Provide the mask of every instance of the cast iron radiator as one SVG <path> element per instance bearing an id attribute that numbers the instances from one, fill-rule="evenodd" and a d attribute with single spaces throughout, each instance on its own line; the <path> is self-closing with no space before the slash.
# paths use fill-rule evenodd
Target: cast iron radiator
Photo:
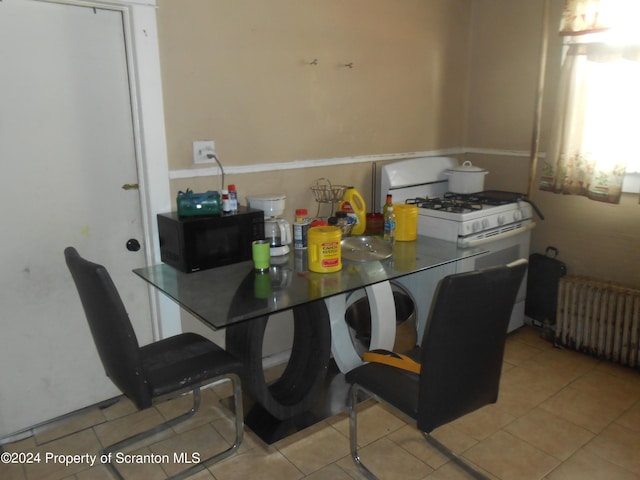
<path id="1" fill-rule="evenodd" d="M 557 344 L 626 366 L 640 367 L 639 351 L 640 329 L 640 290 L 586 277 L 568 275 L 560 279 L 558 292 L 556 338 Z"/>

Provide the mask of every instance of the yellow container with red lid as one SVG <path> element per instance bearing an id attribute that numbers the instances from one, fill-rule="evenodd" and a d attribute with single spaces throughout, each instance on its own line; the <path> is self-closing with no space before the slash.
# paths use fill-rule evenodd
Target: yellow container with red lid
<path id="1" fill-rule="evenodd" d="M 340 228 L 332 226 L 317 226 L 309 229 L 308 234 L 308 267 L 311 272 L 328 273 L 338 271 L 342 269 L 341 251 L 341 240 L 342 236 Z"/>

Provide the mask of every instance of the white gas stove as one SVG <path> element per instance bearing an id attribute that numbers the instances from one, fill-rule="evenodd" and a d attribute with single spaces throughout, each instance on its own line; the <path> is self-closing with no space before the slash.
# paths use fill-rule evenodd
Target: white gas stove
<path id="1" fill-rule="evenodd" d="M 494 265 L 504 264 L 529 256 L 530 232 L 535 226 L 533 219 L 534 206 L 527 201 L 524 195 L 512 192 L 488 191 L 463 195 L 449 193 L 447 170 L 458 165 L 458 160 L 447 157 L 425 157 L 406 160 L 385 165 L 381 168 L 380 199 L 382 205 L 388 192 L 392 195 L 393 203 L 410 203 L 418 205 L 418 234 L 458 243 L 463 248 L 482 245 L 488 253 L 456 263 L 455 268 L 443 268 L 440 278 L 448 274 L 469 271 Z M 439 278 L 412 278 L 401 283 L 412 293 L 420 314 L 425 318 L 430 306 L 431 291 L 425 292 L 425 285 L 436 285 Z M 509 327 L 510 332 L 524 323 L 524 305 L 526 286 L 526 280 L 520 290 Z M 428 304 L 421 306 L 422 299 L 428 297 Z M 418 333 L 421 333 L 420 320 Z"/>
<path id="2" fill-rule="evenodd" d="M 457 165 L 457 160 L 445 157 L 411 159 L 386 165 L 381 170 L 381 202 L 386 198 L 387 192 L 392 194 L 394 203 L 409 203 L 418 205 L 418 234 L 456 242 L 463 247 L 475 246 L 508 236 L 516 235 L 534 227 L 532 206 L 525 200 L 523 195 L 517 193 L 497 191 L 486 191 L 473 194 L 456 194 L 448 191 L 448 178 L 444 173 L 447 169 Z"/>

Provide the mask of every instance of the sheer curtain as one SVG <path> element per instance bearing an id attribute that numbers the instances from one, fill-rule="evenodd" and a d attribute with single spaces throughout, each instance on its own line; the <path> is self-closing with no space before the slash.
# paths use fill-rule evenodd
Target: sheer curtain
<path id="1" fill-rule="evenodd" d="M 640 0 L 572 0 L 567 2 L 561 25 L 560 33 L 569 39 L 566 55 L 561 71 L 553 127 L 540 184 L 541 190 L 583 195 L 592 199 L 612 203 L 619 203 L 623 179 L 627 171 L 640 171 L 640 47 L 637 39 L 628 39 L 626 28 L 631 20 L 639 21 L 633 10 L 640 14 Z M 635 35 L 639 29 L 635 24 L 630 32 Z"/>

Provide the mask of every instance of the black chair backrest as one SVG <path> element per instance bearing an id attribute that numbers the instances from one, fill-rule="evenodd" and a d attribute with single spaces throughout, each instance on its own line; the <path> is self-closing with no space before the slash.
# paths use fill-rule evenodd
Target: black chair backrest
<path id="1" fill-rule="evenodd" d="M 440 283 L 426 328 L 422 344 L 418 418 L 417 425 L 420 430 L 427 432 L 497 400 L 508 325 L 518 291 L 527 267 L 526 260 L 510 266 L 498 266 L 472 272 L 456 274 L 445 277 Z"/>
<path id="2" fill-rule="evenodd" d="M 66 262 L 78 291 L 97 350 L 107 375 L 124 394 L 136 403 L 140 409 L 151 406 L 151 394 L 146 383 L 141 361 L 138 341 L 120 296 L 106 268 L 82 258 L 74 247 L 67 247 L 65 251 Z"/>

